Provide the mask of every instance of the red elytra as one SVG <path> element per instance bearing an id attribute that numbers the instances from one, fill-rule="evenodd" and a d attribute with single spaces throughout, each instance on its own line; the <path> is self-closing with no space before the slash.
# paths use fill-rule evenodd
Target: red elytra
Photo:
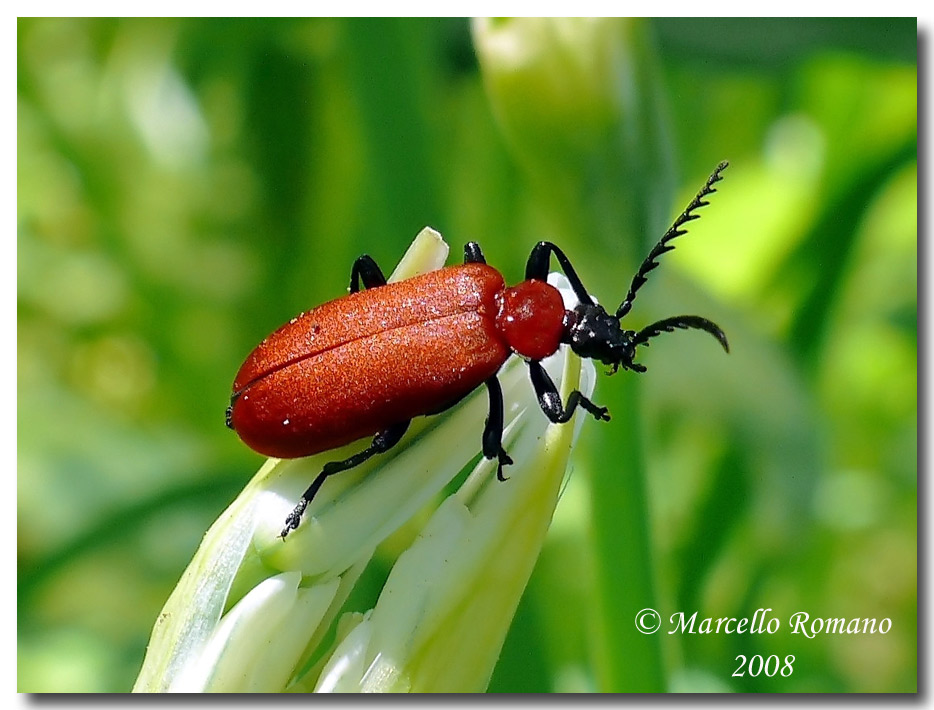
<path id="1" fill-rule="evenodd" d="M 442 412 L 482 384 L 489 390 L 490 406 L 482 437 L 483 456 L 497 460 L 497 476 L 503 481 L 502 466 L 513 463 L 502 446 L 504 403 L 496 373 L 513 352 L 526 359 L 532 384 L 544 414 L 554 423 L 567 423 L 579 405 L 597 419 L 609 420 L 608 412 L 574 389 L 565 404 L 540 361 L 566 343 L 580 357 L 596 359 L 610 366 L 612 374 L 621 368 L 644 373 L 645 367 L 634 360 L 637 348 L 659 334 L 677 328 L 706 330 L 728 350 L 726 336 L 718 326 L 701 316 L 683 315 L 660 320 L 638 331 L 623 329 L 620 323 L 660 256 L 673 248 L 670 241 L 686 233 L 682 226 L 697 216 L 692 212 L 705 204 L 727 163 L 720 164 L 694 199 L 642 262 L 620 307 L 612 315 L 592 299 L 564 253 L 551 242 L 539 242 L 528 257 L 525 280 L 508 289 L 499 271 L 487 265 L 478 244 L 465 245 L 465 262 L 389 285 L 373 259 L 362 255 L 351 269 L 351 294 L 305 312 L 265 339 L 248 357 L 235 378 L 226 421 L 252 449 L 269 456 L 291 458 L 313 455 L 373 435 L 372 444 L 347 459 L 326 463 L 286 520 L 282 538 L 298 526 L 306 507 L 329 476 L 354 467 L 398 443 L 413 417 Z M 566 310 L 559 291 L 546 282 L 552 255 L 557 259 L 578 300 L 578 306 Z"/>

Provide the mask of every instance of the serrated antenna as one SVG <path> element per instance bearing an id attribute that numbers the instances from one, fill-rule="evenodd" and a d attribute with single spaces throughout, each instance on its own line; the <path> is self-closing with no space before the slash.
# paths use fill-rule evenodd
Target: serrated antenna
<path id="1" fill-rule="evenodd" d="M 634 276 L 627 295 L 616 312 L 616 317 L 621 319 L 630 311 L 637 292 L 646 283 L 648 273 L 658 266 L 658 258 L 663 254 L 675 248 L 669 242 L 682 235 L 688 230 L 681 228 L 687 223 L 699 217 L 694 211 L 710 203 L 704 199 L 716 191 L 714 185 L 722 179 L 721 174 L 728 166 L 728 161 L 723 161 L 716 168 L 704 185 L 684 211 L 649 253 Z"/>

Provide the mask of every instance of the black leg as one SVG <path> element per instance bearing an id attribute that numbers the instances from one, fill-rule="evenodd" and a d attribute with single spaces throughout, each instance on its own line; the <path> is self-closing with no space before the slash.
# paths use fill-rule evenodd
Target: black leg
<path id="1" fill-rule="evenodd" d="M 562 406 L 560 395 L 553 381 L 539 362 L 533 360 L 528 362 L 532 383 L 541 407 L 546 416 L 554 423 L 565 423 L 570 420 L 577 406 L 581 406 L 598 420 L 609 420 L 610 418 L 607 408 L 598 406 L 593 403 L 577 390 L 571 391 L 566 408 Z"/>
<path id="2" fill-rule="evenodd" d="M 475 242 L 468 242 L 464 248 L 464 263 L 478 263 L 485 264 L 486 261 L 479 245 Z"/>
<path id="3" fill-rule="evenodd" d="M 374 436 L 371 445 L 362 451 L 342 461 L 330 462 L 324 465 L 322 470 L 302 496 L 301 500 L 292 512 L 286 519 L 285 526 L 279 536 L 284 538 L 299 525 L 303 513 L 326 479 L 330 476 L 356 467 L 376 454 L 385 453 L 400 441 L 411 422 L 406 421 L 390 428 Z"/>
<path id="4" fill-rule="evenodd" d="M 365 289 L 382 286 L 387 283 L 386 278 L 377 263 L 368 255 L 365 254 L 356 259 L 352 268 L 350 284 L 350 293 L 355 293 L 359 291 L 361 281 Z"/>
<path id="5" fill-rule="evenodd" d="M 550 263 L 550 255 L 554 254 L 571 285 L 581 304 L 594 305 L 592 300 L 569 260 L 560 248 L 552 243 L 545 241 L 541 241 L 533 249 L 527 262 L 526 273 L 526 279 L 547 280 Z"/>
<path id="6" fill-rule="evenodd" d="M 489 414 L 486 421 L 482 439 L 482 448 L 484 456 L 488 459 L 498 459 L 497 476 L 498 480 L 505 481 L 502 471 L 503 465 L 512 465 L 513 461 L 502 447 L 502 437 L 504 425 L 504 403 L 500 383 L 495 375 L 486 381 L 489 394 L 490 404 Z"/>

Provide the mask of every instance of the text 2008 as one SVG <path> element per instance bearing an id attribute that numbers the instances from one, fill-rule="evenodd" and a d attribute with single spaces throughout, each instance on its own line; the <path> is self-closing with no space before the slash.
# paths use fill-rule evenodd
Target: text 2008
<path id="1" fill-rule="evenodd" d="M 747 674 L 753 678 L 763 674 L 768 677 L 779 675 L 786 677 L 792 675 L 795 655 L 786 655 L 783 664 L 778 655 L 771 655 L 765 658 L 761 655 L 746 656 L 742 654 L 736 656 L 739 665 L 733 673 L 732 677 L 743 677 Z"/>

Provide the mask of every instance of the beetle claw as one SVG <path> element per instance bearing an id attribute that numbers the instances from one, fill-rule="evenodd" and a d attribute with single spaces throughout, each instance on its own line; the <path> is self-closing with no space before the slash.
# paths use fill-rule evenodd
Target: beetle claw
<path id="1" fill-rule="evenodd" d="M 498 456 L 497 477 L 498 481 L 504 482 L 510 478 L 503 475 L 503 465 L 511 465 L 514 463 L 510 456 L 505 451 L 501 449 Z"/>

